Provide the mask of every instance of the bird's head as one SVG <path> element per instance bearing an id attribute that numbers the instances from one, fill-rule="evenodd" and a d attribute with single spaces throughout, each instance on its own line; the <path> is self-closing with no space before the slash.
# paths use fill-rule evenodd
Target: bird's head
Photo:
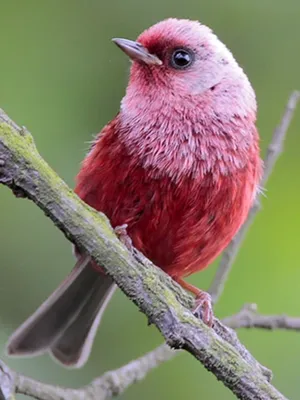
<path id="1" fill-rule="evenodd" d="M 143 97 L 154 99 L 159 96 L 164 98 L 167 102 L 176 102 L 182 98 L 194 100 L 198 99 L 210 101 L 217 98 L 224 104 L 230 100 L 233 105 L 237 104 L 241 111 L 247 113 L 252 109 L 255 113 L 256 105 L 254 93 L 246 76 L 235 60 L 231 53 L 227 48 L 208 27 L 196 21 L 172 18 L 165 20 L 154 25 L 145 31 L 134 41 L 118 38 L 113 40 L 133 61 L 127 93 L 129 98 L 136 97 L 138 102 Z"/>

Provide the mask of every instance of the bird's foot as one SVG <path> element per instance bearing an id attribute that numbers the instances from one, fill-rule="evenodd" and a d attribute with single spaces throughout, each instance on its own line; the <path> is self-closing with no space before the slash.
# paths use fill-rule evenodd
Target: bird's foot
<path id="1" fill-rule="evenodd" d="M 195 305 L 192 311 L 194 315 L 201 319 L 204 323 L 210 327 L 214 326 L 213 325 L 213 321 L 214 317 L 211 297 L 209 293 L 205 292 L 190 284 L 186 282 L 182 278 L 178 279 L 175 279 L 183 288 L 195 295 Z"/>
<path id="2" fill-rule="evenodd" d="M 133 252 L 133 246 L 131 238 L 129 237 L 127 232 L 128 224 L 124 224 L 115 227 L 114 230 L 119 239 L 127 248 L 130 252 Z"/>
<path id="3" fill-rule="evenodd" d="M 202 319 L 204 323 L 210 327 L 212 327 L 214 317 L 212 303 L 211 297 L 209 293 L 199 290 L 197 296 L 196 294 L 195 302 L 195 306 L 193 310 L 194 315 Z"/>

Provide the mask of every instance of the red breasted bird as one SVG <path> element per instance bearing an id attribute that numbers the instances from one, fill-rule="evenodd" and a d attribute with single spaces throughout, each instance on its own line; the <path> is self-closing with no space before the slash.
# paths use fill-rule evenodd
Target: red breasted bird
<path id="1" fill-rule="evenodd" d="M 76 192 L 86 203 L 107 215 L 113 227 L 126 226 L 133 245 L 186 289 L 196 295 L 196 309 L 200 309 L 204 322 L 211 326 L 212 313 L 209 295 L 182 280 L 209 265 L 229 243 L 245 220 L 256 194 L 262 168 L 259 152 L 255 95 L 247 77 L 230 52 L 209 28 L 196 21 L 168 19 L 153 26 L 141 34 L 136 41 L 117 39 L 113 40 L 132 60 L 129 83 L 118 114 L 99 134 L 83 162 L 77 178 Z M 104 309 L 115 290 L 115 283 L 85 255 L 77 253 L 77 264 L 66 279 L 48 299 L 10 338 L 7 349 L 10 355 L 33 355 L 48 351 L 65 366 L 80 367 L 86 362 Z"/>

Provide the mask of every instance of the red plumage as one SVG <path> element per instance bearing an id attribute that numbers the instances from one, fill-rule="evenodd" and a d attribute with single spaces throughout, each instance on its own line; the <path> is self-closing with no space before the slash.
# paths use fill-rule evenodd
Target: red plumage
<path id="1" fill-rule="evenodd" d="M 184 282 L 183 278 L 206 267 L 228 244 L 243 223 L 254 200 L 261 173 L 257 131 L 255 126 L 256 104 L 254 92 L 246 76 L 229 51 L 208 28 L 195 21 L 169 19 L 155 25 L 141 35 L 136 42 L 120 39 L 113 40 L 133 61 L 126 95 L 122 100 L 120 113 L 98 135 L 83 163 L 77 178 L 76 193 L 93 208 L 106 214 L 114 228 L 125 224 L 133 245 L 184 287 L 196 294 L 197 305 L 202 311 L 204 321 L 210 325 L 213 319 L 208 294 Z M 110 278 L 94 268 L 88 257 L 77 254 L 78 262 L 71 274 L 45 303 L 16 332 L 9 341 L 8 350 L 10 354 L 27 355 L 48 351 L 65 365 L 80 366 L 86 361 L 104 308 L 113 293 L 114 285 Z"/>
<path id="2" fill-rule="evenodd" d="M 122 141 L 122 137 L 127 137 L 126 129 L 122 132 L 119 115 L 111 123 L 107 125 L 96 140 L 77 177 L 76 192 L 84 201 L 94 208 L 106 214 L 114 227 L 124 224 L 128 225 L 127 232 L 135 247 L 175 279 L 185 277 L 204 268 L 226 247 L 245 219 L 252 201 L 260 170 L 257 161 L 257 144 L 254 140 L 253 148 L 249 149 L 249 162 L 241 169 L 229 171 L 224 175 L 220 174 L 219 165 L 215 165 L 210 172 L 203 173 L 207 160 L 197 160 L 195 168 L 196 174 L 179 174 L 178 179 L 173 180 L 172 177 L 164 174 L 164 168 L 143 167 L 143 161 L 128 152 Z M 257 138 L 256 130 L 251 133 Z"/>

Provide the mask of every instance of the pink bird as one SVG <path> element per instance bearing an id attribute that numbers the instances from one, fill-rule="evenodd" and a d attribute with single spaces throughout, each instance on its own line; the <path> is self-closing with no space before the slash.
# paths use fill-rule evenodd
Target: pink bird
<path id="1" fill-rule="evenodd" d="M 256 127 L 256 102 L 254 92 L 245 74 L 228 49 L 209 28 L 196 21 L 168 19 L 153 26 L 141 34 L 136 41 L 117 39 L 113 40 L 132 60 L 129 83 L 118 114 L 99 134 L 84 161 L 77 177 L 76 192 L 86 203 L 107 215 L 114 228 L 125 226 L 134 246 L 185 288 L 195 294 L 195 311 L 199 311 L 206 324 L 211 325 L 213 317 L 210 296 L 182 279 L 208 266 L 229 243 L 245 220 L 256 194 L 262 170 L 262 164 L 259 154 L 259 139 Z M 34 355 L 47 351 L 66 366 L 80 367 L 87 361 L 103 311 L 115 288 L 114 282 L 87 256 L 76 251 L 78 262 L 68 277 L 49 298 L 10 338 L 7 353 L 15 355 Z"/>

